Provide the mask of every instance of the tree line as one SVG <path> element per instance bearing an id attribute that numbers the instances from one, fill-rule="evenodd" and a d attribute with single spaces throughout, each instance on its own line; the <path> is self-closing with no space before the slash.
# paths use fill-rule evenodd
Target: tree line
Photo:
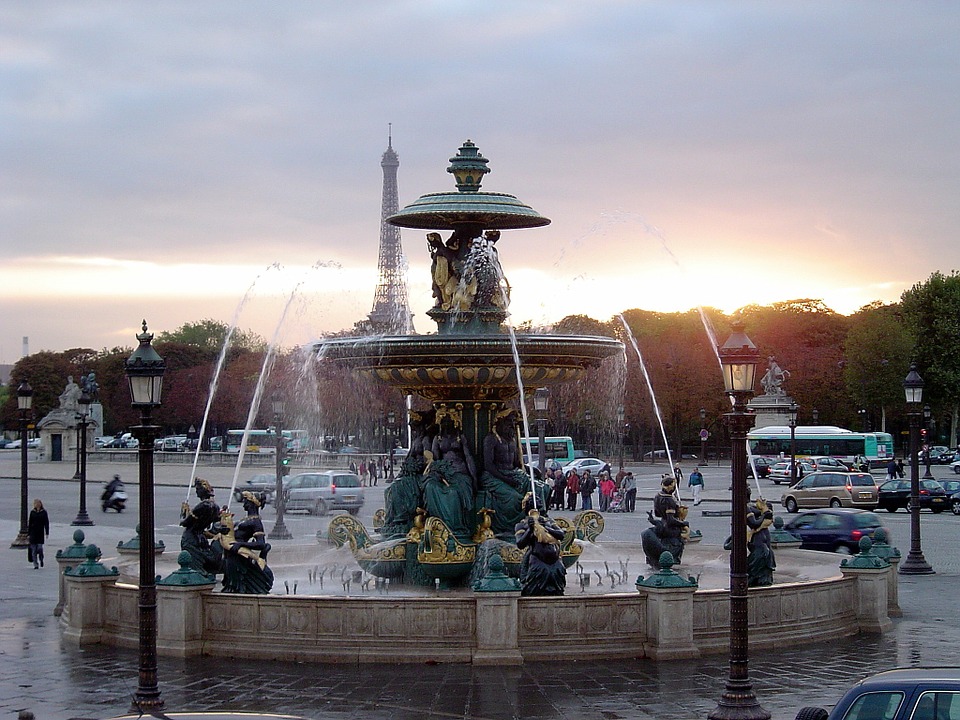
<path id="1" fill-rule="evenodd" d="M 587 372 L 586 381 L 552 388 L 548 434 L 573 435 L 580 443 L 611 454 L 622 441 L 631 455 L 662 446 L 664 433 L 674 451 L 699 447 L 702 426 L 716 439 L 724 438 L 723 414 L 729 410 L 715 349 L 728 335 L 733 317 L 739 317 L 760 353 L 759 377 L 771 355 L 790 375 L 783 388 L 799 405 L 798 424 L 836 425 L 856 430 L 885 430 L 899 438 L 908 425 L 902 383 L 913 361 L 925 382 L 924 400 L 931 408 L 930 438 L 937 444 L 957 446 L 960 387 L 960 273 L 936 273 L 904 292 L 896 304 L 873 303 L 848 316 L 837 314 L 819 300 L 805 299 L 743 307 L 730 316 L 710 307 L 669 314 L 633 308 L 605 322 L 580 315 L 566 317 L 548 330 L 555 333 L 603 335 L 623 340 L 627 352 Z M 303 429 L 313 436 L 358 444 L 372 451 L 385 449 L 398 437 L 403 443 L 406 400 L 391 388 L 367 383 L 347 370 L 317 357 L 310 347 L 281 350 L 274 359 L 254 428 L 272 425 L 270 398 L 278 392 L 286 399 L 284 427 Z M 131 405 L 123 366 L 133 347 L 96 350 L 85 348 L 38 352 L 18 360 L 0 399 L 0 421 L 8 432 L 17 429 L 16 387 L 25 379 L 34 389 L 34 418 L 38 419 L 56 407 L 67 378 L 96 372 L 104 414 L 103 435 L 121 432 L 139 420 Z M 211 379 L 230 327 L 209 318 L 158 334 L 153 344 L 166 362 L 163 402 L 153 415 L 165 432 L 183 434 L 190 426 L 199 429 L 210 392 Z M 244 426 L 268 349 L 264 340 L 252 332 L 233 332 L 210 410 L 207 436 Z M 635 340 L 647 373 L 642 369 L 631 339 Z"/>

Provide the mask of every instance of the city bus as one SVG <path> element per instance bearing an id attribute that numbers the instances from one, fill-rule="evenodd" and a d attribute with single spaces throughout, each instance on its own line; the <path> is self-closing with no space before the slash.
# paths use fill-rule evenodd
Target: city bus
<path id="1" fill-rule="evenodd" d="M 248 433 L 246 449 L 246 453 L 274 453 L 276 446 L 275 430 L 266 429 L 250 429 Z M 308 448 L 309 442 L 306 432 L 302 430 L 282 430 L 282 435 L 286 441 L 286 449 L 291 452 L 305 452 Z M 226 453 L 239 453 L 244 433 L 244 429 L 233 429 L 226 432 Z"/>
<path id="2" fill-rule="evenodd" d="M 546 451 L 545 458 L 548 464 L 554 461 L 561 466 L 571 463 L 576 459 L 574 445 L 572 438 L 568 436 L 544 437 Z M 539 458 L 539 437 L 521 438 L 521 450 L 526 463 L 528 455 Z"/>
<path id="3" fill-rule="evenodd" d="M 858 456 L 865 457 L 871 468 L 883 468 L 894 455 L 893 435 L 883 432 L 855 432 L 835 426 L 796 426 L 795 431 L 795 453 L 798 458 L 827 456 L 835 458 L 853 467 Z M 748 434 L 748 441 L 751 454 L 755 457 L 762 457 L 772 460 L 789 458 L 791 454 L 791 432 L 788 426 L 769 426 L 752 430 Z"/>

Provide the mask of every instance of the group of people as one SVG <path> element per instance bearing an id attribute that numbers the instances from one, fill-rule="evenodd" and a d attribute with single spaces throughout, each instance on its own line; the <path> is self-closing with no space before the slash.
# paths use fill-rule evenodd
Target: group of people
<path id="1" fill-rule="evenodd" d="M 382 478 L 388 481 L 392 479 L 394 475 L 394 469 L 391 460 L 387 458 L 383 458 L 379 460 L 375 458 L 369 459 L 362 459 L 359 464 L 352 460 L 349 465 L 350 471 L 360 477 L 361 485 L 373 487 L 378 485 L 379 479 Z"/>
<path id="2" fill-rule="evenodd" d="M 902 459 L 895 460 L 891 458 L 886 467 L 886 480 L 901 479 L 905 477 L 904 465 Z"/>
<path id="3" fill-rule="evenodd" d="M 585 510 L 593 510 L 593 494 L 598 491 L 598 510 L 602 512 L 614 511 L 635 512 L 637 484 L 633 473 L 622 469 L 613 477 L 608 466 L 595 476 L 588 468 L 579 473 L 575 468 L 565 472 L 559 468 L 548 468 L 545 473 L 544 481 L 550 490 L 549 509 L 574 511 L 578 509 Z"/>

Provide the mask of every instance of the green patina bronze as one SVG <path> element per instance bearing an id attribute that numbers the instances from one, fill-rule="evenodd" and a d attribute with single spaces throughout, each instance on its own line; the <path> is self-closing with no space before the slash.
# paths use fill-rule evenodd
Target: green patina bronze
<path id="1" fill-rule="evenodd" d="M 660 569 L 655 573 L 645 578 L 641 575 L 637 579 L 635 584 L 638 589 L 647 588 L 689 588 L 698 586 L 697 580 L 691 576 L 685 579 L 671 568 L 676 564 L 672 553 L 665 551 L 659 557 Z"/>
<path id="2" fill-rule="evenodd" d="M 878 528 L 873 535 L 872 553 L 888 561 L 901 559 L 901 553 L 899 549 L 889 544 L 887 531 L 883 528 Z"/>
<path id="3" fill-rule="evenodd" d="M 863 537 L 859 542 L 860 553 L 850 558 L 844 559 L 840 564 L 840 568 L 857 569 L 883 569 L 889 567 L 890 563 L 885 559 L 873 553 L 872 549 L 873 543 L 869 537 Z"/>
<path id="4" fill-rule="evenodd" d="M 99 562 L 101 555 L 99 548 L 93 544 L 89 544 L 85 550 L 85 561 L 74 568 L 67 568 L 64 572 L 65 575 L 75 577 L 96 577 L 119 576 L 119 571 L 115 566 L 109 569 Z"/>
<path id="5" fill-rule="evenodd" d="M 138 524 L 135 530 L 136 536 L 125 542 L 122 541 L 118 542 L 117 549 L 121 554 L 135 554 L 139 553 L 140 545 L 140 525 Z M 161 540 L 155 540 L 155 550 L 158 555 L 165 551 L 165 543 Z"/>
<path id="6" fill-rule="evenodd" d="M 66 548 L 57 551 L 56 556 L 57 560 L 72 560 L 85 558 L 87 546 L 84 543 L 85 535 L 82 530 L 78 529 L 73 533 L 74 543 Z"/>
<path id="7" fill-rule="evenodd" d="M 157 581 L 157 586 L 201 586 L 208 585 L 212 586 L 216 581 L 216 577 L 197 571 L 192 568 L 192 558 L 189 552 L 185 551 L 181 551 L 178 556 L 179 569 L 169 575 L 161 580 Z"/>

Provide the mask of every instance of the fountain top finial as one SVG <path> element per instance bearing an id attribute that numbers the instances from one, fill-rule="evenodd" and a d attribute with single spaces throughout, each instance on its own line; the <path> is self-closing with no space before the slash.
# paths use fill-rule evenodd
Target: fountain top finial
<path id="1" fill-rule="evenodd" d="M 459 149 L 458 154 L 450 159 L 451 164 L 446 171 L 453 174 L 456 180 L 456 185 L 459 192 L 476 192 L 480 189 L 483 176 L 491 171 L 487 166 L 489 160 L 482 156 L 477 147 L 471 140 L 467 139 Z"/>
<path id="2" fill-rule="evenodd" d="M 447 171 L 456 177 L 457 192 L 430 193 L 422 196 L 387 219 L 390 224 L 400 227 L 430 230 L 459 230 L 468 233 L 470 237 L 478 237 L 483 230 L 507 230 L 540 227 L 550 224 L 550 220 L 523 203 L 513 195 L 480 191 L 481 182 L 484 175 L 490 172 L 487 158 L 483 157 L 474 143 L 468 138 L 460 148 L 457 155 L 451 158 Z"/>

